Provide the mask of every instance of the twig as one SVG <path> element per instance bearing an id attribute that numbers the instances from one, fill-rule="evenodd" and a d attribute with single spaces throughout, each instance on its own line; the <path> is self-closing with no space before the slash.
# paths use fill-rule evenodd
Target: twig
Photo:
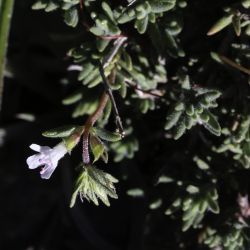
<path id="1" fill-rule="evenodd" d="M 14 4 L 14 0 L 2 0 L 4 1 L 0 1 L 0 111 L 1 109 L 2 97 L 4 84 L 3 81 L 4 76 L 5 60 L 6 52 L 7 48 L 9 31 L 13 8 Z"/>
<path id="2" fill-rule="evenodd" d="M 240 65 L 228 58 L 222 55 L 219 55 L 219 57 L 221 60 L 223 62 L 231 66 L 232 67 L 233 67 L 249 75 L 250 75 L 250 69 L 248 69 Z"/>
<path id="3" fill-rule="evenodd" d="M 125 83 L 130 87 L 137 90 L 147 94 L 150 95 L 151 95 L 158 98 L 162 98 L 162 95 L 151 92 L 155 90 L 144 90 L 138 87 L 134 84 L 130 84 L 132 83 L 127 80 L 125 80 Z"/>
<path id="4" fill-rule="evenodd" d="M 84 2 L 83 0 L 80 0 L 80 6 L 81 12 L 83 10 Z"/>
<path id="5" fill-rule="evenodd" d="M 90 164 L 89 147 L 89 137 L 90 129 L 101 116 L 109 98 L 112 100 L 108 93 L 107 94 L 105 90 L 101 97 L 97 108 L 93 114 L 89 116 L 85 124 L 85 129 L 83 133 L 83 154 L 82 152 L 83 163 L 87 165 Z M 122 38 L 119 38 L 115 41 L 114 46 L 110 52 L 107 56 L 103 58 L 103 61 L 101 65 L 102 71 L 103 73 L 103 68 L 107 67 L 114 57 L 118 51 L 119 49 L 126 40 L 128 38 L 124 37 L 120 37 Z M 119 119 L 119 120 L 121 125 L 121 122 Z M 106 80 L 105 76 L 104 77 Z"/>
<path id="6" fill-rule="evenodd" d="M 99 37 L 104 40 L 112 40 L 124 37 L 125 38 L 127 38 L 127 36 L 121 34 L 119 35 L 114 35 L 100 36 Z"/>
<path id="7" fill-rule="evenodd" d="M 125 134 L 123 127 L 119 113 L 114 97 L 111 89 L 109 85 L 105 76 L 103 67 L 100 61 L 99 64 L 99 68 L 100 72 L 103 82 L 104 85 L 107 93 L 110 99 L 114 110 L 115 116 L 116 125 L 117 125 L 119 132 L 122 138 Z"/>
<path id="8" fill-rule="evenodd" d="M 110 52 L 110 53 L 107 54 L 103 59 L 102 64 L 104 69 L 108 66 L 114 57 L 117 53 L 119 49 L 127 39 L 127 37 L 119 37 L 114 43 L 114 45 Z"/>
<path id="9" fill-rule="evenodd" d="M 123 128 L 121 120 L 117 107 L 112 91 L 107 81 L 104 73 L 104 69 L 108 66 L 115 56 L 120 48 L 127 39 L 127 37 L 119 37 L 114 43 L 114 45 L 109 54 L 106 54 L 108 55 L 104 57 L 102 62 L 99 62 L 99 67 L 100 73 L 102 77 L 103 83 L 107 92 L 109 96 L 114 110 L 116 122 L 119 132 L 122 138 L 123 136 L 124 138 L 125 133 Z"/>
<path id="10" fill-rule="evenodd" d="M 82 155 L 83 159 L 83 163 L 87 165 L 88 164 L 90 163 L 89 148 L 89 137 L 90 129 L 101 116 L 109 98 L 109 97 L 106 92 L 104 92 L 101 97 L 97 108 L 93 114 L 89 116 L 85 124 L 85 126 L 83 134 L 83 153 Z"/>

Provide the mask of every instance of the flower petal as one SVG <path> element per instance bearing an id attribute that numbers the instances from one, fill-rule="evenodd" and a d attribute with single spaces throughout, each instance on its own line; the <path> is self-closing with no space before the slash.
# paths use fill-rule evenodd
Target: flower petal
<path id="1" fill-rule="evenodd" d="M 51 148 L 47 146 L 42 146 L 35 144 L 31 144 L 30 147 L 31 149 L 37 152 L 46 153 L 51 150 Z"/>
<path id="2" fill-rule="evenodd" d="M 44 179 L 49 179 L 53 173 L 56 167 L 56 165 L 48 164 L 47 165 L 46 164 L 44 168 L 42 168 L 42 170 L 40 172 L 41 178 Z"/>
<path id="3" fill-rule="evenodd" d="M 29 147 L 33 150 L 37 152 L 41 152 L 41 146 L 36 144 L 31 144 Z"/>
<path id="4" fill-rule="evenodd" d="M 29 168 L 30 169 L 34 169 L 42 165 L 40 154 L 37 154 L 33 155 L 27 158 L 26 163 L 28 164 Z"/>

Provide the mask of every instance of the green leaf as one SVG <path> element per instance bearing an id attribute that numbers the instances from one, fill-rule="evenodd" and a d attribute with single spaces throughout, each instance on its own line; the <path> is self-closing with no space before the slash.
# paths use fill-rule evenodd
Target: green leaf
<path id="1" fill-rule="evenodd" d="M 84 100 L 86 101 L 82 101 L 76 106 L 72 115 L 74 118 L 87 114 L 92 114 L 96 109 L 98 104 L 98 100 Z"/>
<path id="2" fill-rule="evenodd" d="M 96 45 L 97 43 L 97 48 L 99 52 L 102 52 L 106 49 L 110 42 L 110 40 L 100 39 L 102 38 L 98 39 L 97 38 Z"/>
<path id="3" fill-rule="evenodd" d="M 217 99 L 221 96 L 221 92 L 214 90 L 212 91 L 211 91 L 205 94 L 205 99 L 207 102 L 211 102 L 216 100 Z"/>
<path id="4" fill-rule="evenodd" d="M 177 140 L 184 134 L 186 130 L 185 121 L 185 117 L 183 117 L 178 123 L 175 129 L 174 134 L 174 139 Z"/>
<path id="5" fill-rule="evenodd" d="M 64 16 L 64 20 L 67 25 L 74 27 L 76 27 L 76 26 L 78 23 L 79 19 L 78 15 L 78 11 L 76 7 L 74 7 L 70 8 L 71 9 L 65 11 Z"/>
<path id="6" fill-rule="evenodd" d="M 249 9 L 250 7 L 250 0 L 242 0 L 242 6 L 247 9 Z"/>
<path id="7" fill-rule="evenodd" d="M 117 20 L 118 23 L 123 24 L 129 22 L 134 19 L 135 19 L 136 15 L 135 11 L 132 9 L 128 10 L 130 11 L 126 11 L 121 14 Z"/>
<path id="8" fill-rule="evenodd" d="M 124 50 L 123 53 L 124 60 L 126 65 L 128 69 L 128 70 L 132 70 L 133 67 L 132 62 L 131 56 Z"/>
<path id="9" fill-rule="evenodd" d="M 186 189 L 187 192 L 191 194 L 194 194 L 199 193 L 199 188 L 196 186 L 192 185 L 188 185 Z"/>
<path id="10" fill-rule="evenodd" d="M 175 111 L 181 111 L 185 109 L 185 104 L 182 102 L 180 101 L 176 103 L 175 108 L 174 106 Z"/>
<path id="11" fill-rule="evenodd" d="M 94 156 L 94 160 L 93 163 L 97 161 L 103 154 L 105 149 L 104 145 L 101 140 L 97 137 L 92 135 L 91 133 L 90 135 L 90 144 L 91 150 Z"/>
<path id="12" fill-rule="evenodd" d="M 208 195 L 207 200 L 208 204 L 210 209 L 213 213 L 218 214 L 220 210 L 218 204 L 219 203 L 215 200 L 214 200 L 209 196 Z"/>
<path id="13" fill-rule="evenodd" d="M 173 7 L 174 9 L 175 3 L 176 5 L 176 0 L 153 0 L 149 1 L 153 14 L 154 13 L 159 13 L 171 10 Z"/>
<path id="14" fill-rule="evenodd" d="M 135 27 L 138 31 L 140 34 L 146 33 L 145 32 L 147 28 L 148 22 L 148 15 L 146 15 L 145 18 L 141 19 L 137 19 L 134 26 L 135 26 Z"/>
<path id="15" fill-rule="evenodd" d="M 71 153 L 72 149 L 79 143 L 81 136 L 84 131 L 84 126 L 79 126 L 81 127 L 77 127 L 70 136 L 64 137 L 63 138 L 64 143 L 66 146 L 69 153 Z"/>
<path id="16" fill-rule="evenodd" d="M 59 4 L 55 2 L 51 1 L 50 1 L 46 7 L 45 10 L 47 12 L 51 12 L 59 8 Z"/>
<path id="17" fill-rule="evenodd" d="M 40 1 L 36 1 L 32 6 L 33 11 L 34 10 L 38 10 L 45 9 L 48 3 L 47 1 L 43 0 L 38 0 Z"/>
<path id="18" fill-rule="evenodd" d="M 236 143 L 240 143 L 244 140 L 246 139 L 247 135 L 250 130 L 250 116 L 246 116 L 248 117 L 244 117 L 244 118 L 240 125 L 236 135 L 235 135 L 234 139 Z"/>
<path id="19" fill-rule="evenodd" d="M 199 212 L 203 214 L 203 212 L 204 214 L 206 210 L 208 206 L 208 205 L 207 201 L 204 199 L 205 200 L 201 200 L 199 206 Z"/>
<path id="20" fill-rule="evenodd" d="M 109 157 L 108 154 L 107 150 L 104 148 L 103 154 L 101 156 L 102 159 L 107 165 Z"/>
<path id="21" fill-rule="evenodd" d="M 151 204 L 150 202 L 149 208 L 152 210 L 158 209 L 162 204 L 162 199 L 159 198 L 159 199 L 154 200 Z"/>
<path id="22" fill-rule="evenodd" d="M 84 65 L 83 63 L 82 70 L 78 76 L 78 80 L 81 81 L 85 79 L 92 71 L 94 69 L 94 65 L 91 63 L 85 63 Z"/>
<path id="23" fill-rule="evenodd" d="M 209 118 L 208 122 L 204 122 L 202 123 L 203 125 L 208 131 L 217 136 L 220 136 L 221 134 L 221 128 L 217 120 L 214 115 L 207 110 L 206 109 L 206 113 L 209 117 Z"/>
<path id="24" fill-rule="evenodd" d="M 65 105 L 69 105 L 73 104 L 82 99 L 82 93 L 81 93 L 78 91 L 74 93 L 67 97 L 62 100 L 62 103 Z"/>
<path id="25" fill-rule="evenodd" d="M 168 53 L 171 57 L 175 58 L 179 56 L 179 50 L 180 50 L 176 41 L 173 35 L 166 29 L 163 33 L 163 36 L 166 47 Z"/>
<path id="26" fill-rule="evenodd" d="M 70 136 L 74 132 L 77 127 L 76 125 L 67 125 L 69 126 L 64 126 L 53 129 L 51 129 L 42 133 L 43 136 L 51 138 L 61 138 Z"/>
<path id="27" fill-rule="evenodd" d="M 105 13 L 113 23 L 116 23 L 115 18 L 114 20 L 113 12 L 109 5 L 105 2 L 102 2 L 102 7 Z"/>
<path id="28" fill-rule="evenodd" d="M 204 161 L 198 157 L 197 156 L 193 158 L 195 159 L 193 159 L 196 163 L 199 168 L 203 170 L 206 170 L 210 168 L 208 164 Z"/>
<path id="29" fill-rule="evenodd" d="M 92 201 L 95 205 L 99 205 L 98 198 L 106 205 L 108 206 L 110 205 L 108 197 L 109 195 L 109 197 L 117 199 L 118 197 L 115 190 L 114 183 L 118 183 L 118 180 L 111 175 L 101 170 L 100 170 L 93 166 L 85 166 L 79 176 L 75 184 L 75 186 L 73 194 L 71 200 L 70 207 L 73 207 L 75 205 L 76 199 L 79 193 L 81 199 L 85 198 L 89 201 Z"/>
<path id="30" fill-rule="evenodd" d="M 186 109 L 186 114 L 190 116 L 192 116 L 194 113 L 194 108 L 193 104 L 189 104 Z"/>
<path id="31" fill-rule="evenodd" d="M 233 18 L 233 14 L 228 14 L 230 15 L 226 15 L 219 19 L 210 29 L 207 34 L 209 36 L 213 35 L 217 33 L 232 23 Z"/>
<path id="32" fill-rule="evenodd" d="M 165 124 L 165 130 L 169 130 L 170 129 L 174 126 L 175 126 L 178 121 L 180 118 L 183 112 L 184 111 L 173 111 L 169 113 L 167 117 L 167 120 Z"/>
<path id="33" fill-rule="evenodd" d="M 241 15 L 235 15 L 232 20 L 233 25 L 235 32 L 237 36 L 240 36 L 241 32 Z"/>
<path id="34" fill-rule="evenodd" d="M 143 197 L 144 195 L 144 191 L 142 189 L 138 188 L 135 188 L 127 190 L 127 194 L 128 196 L 137 197 Z"/>
<path id="35" fill-rule="evenodd" d="M 92 128 L 93 133 L 94 133 L 99 137 L 104 140 L 111 142 L 115 142 L 121 140 L 122 138 L 120 134 L 116 132 L 110 132 L 104 129 L 100 128 Z"/>
<path id="36" fill-rule="evenodd" d="M 88 30 L 96 36 L 101 36 L 105 35 L 105 31 L 99 27 L 94 26 L 92 27 Z"/>
<path id="37" fill-rule="evenodd" d="M 189 116 L 185 116 L 185 126 L 187 130 L 191 129 L 196 123 L 196 122 L 193 118 Z"/>

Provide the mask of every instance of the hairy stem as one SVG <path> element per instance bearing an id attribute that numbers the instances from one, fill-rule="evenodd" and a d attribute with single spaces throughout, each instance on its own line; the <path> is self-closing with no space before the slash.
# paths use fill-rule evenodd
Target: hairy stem
<path id="1" fill-rule="evenodd" d="M 104 92 L 101 97 L 97 108 L 93 114 L 89 116 L 85 124 L 85 128 L 83 134 L 83 156 L 82 154 L 83 159 L 83 163 L 87 165 L 90 163 L 89 148 L 89 137 L 90 129 L 101 116 L 109 98 L 108 94 L 105 92 Z"/>
<path id="2" fill-rule="evenodd" d="M 12 14 L 14 4 L 14 0 L 1 0 L 0 3 L 0 111 L 1 109 L 2 98 L 3 90 L 3 85 L 4 87 L 3 80 L 4 76 L 5 60 L 6 52 L 7 48 L 9 31 Z"/>

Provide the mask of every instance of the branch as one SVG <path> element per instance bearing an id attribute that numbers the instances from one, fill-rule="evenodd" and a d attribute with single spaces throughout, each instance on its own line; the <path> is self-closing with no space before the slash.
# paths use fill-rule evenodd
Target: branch
<path id="1" fill-rule="evenodd" d="M 112 91 L 109 86 L 107 82 L 105 77 L 103 68 L 107 67 L 114 57 L 122 45 L 127 39 L 126 37 L 119 37 L 114 43 L 114 45 L 109 54 L 103 58 L 103 60 L 102 65 L 100 62 L 100 72 L 104 82 L 105 82 L 106 86 L 109 90 L 109 92 L 106 88 L 107 93 L 105 92 L 103 93 L 101 97 L 97 108 L 93 114 L 89 116 L 85 124 L 85 129 L 83 135 L 83 152 L 82 156 L 83 160 L 83 163 L 87 165 L 90 164 L 89 147 L 89 137 L 90 129 L 101 116 L 109 98 L 110 98 L 112 103 L 116 106 L 113 106 L 115 110 L 116 114 L 118 114 L 116 117 L 117 124 L 118 124 L 120 129 L 122 129 L 121 133 L 124 137 L 124 134 L 121 122 L 115 102 L 112 93 Z"/>
<path id="2" fill-rule="evenodd" d="M 232 67 L 233 67 L 249 75 L 250 75 L 250 69 L 248 69 L 240 65 L 228 58 L 224 56 L 220 55 L 219 54 L 219 59 L 220 57 L 221 61 L 231 66 Z"/>
<path id="3" fill-rule="evenodd" d="M 83 134 L 83 153 L 82 157 L 83 159 L 83 163 L 87 165 L 90 163 L 89 148 L 89 135 L 91 127 L 95 124 L 96 121 L 100 118 L 107 103 L 109 96 L 104 92 L 101 97 L 97 108 L 93 114 L 89 116 L 85 124 L 85 128 Z"/>
<path id="4" fill-rule="evenodd" d="M 0 111 L 1 109 L 2 97 L 4 84 L 3 81 L 4 76 L 5 60 L 6 52 L 7 48 L 9 31 L 13 8 L 14 4 L 14 0 L 2 0 L 4 1 L 0 1 Z"/>
<path id="5" fill-rule="evenodd" d="M 127 39 L 127 37 L 119 37 L 114 43 L 114 45 L 110 52 L 103 58 L 102 64 L 104 69 L 108 66 L 114 57 L 117 53 L 119 49 Z"/>
<path id="6" fill-rule="evenodd" d="M 107 93 L 110 99 L 114 110 L 115 116 L 116 125 L 117 125 L 119 132 L 122 138 L 125 134 L 123 127 L 119 113 L 114 97 L 111 89 L 108 82 L 107 81 L 106 76 L 105 78 L 104 70 L 101 63 L 99 63 L 99 68 L 102 79 Z"/>
<path id="7" fill-rule="evenodd" d="M 158 98 L 162 98 L 163 94 L 164 93 L 160 94 L 155 93 L 152 91 L 158 91 L 156 90 L 151 89 L 153 90 L 144 90 L 140 88 L 134 84 L 130 83 L 132 82 L 127 79 L 125 79 L 125 83 L 130 87 L 136 90 L 140 91 L 144 93 Z M 159 90 L 158 92 L 160 92 Z"/>

